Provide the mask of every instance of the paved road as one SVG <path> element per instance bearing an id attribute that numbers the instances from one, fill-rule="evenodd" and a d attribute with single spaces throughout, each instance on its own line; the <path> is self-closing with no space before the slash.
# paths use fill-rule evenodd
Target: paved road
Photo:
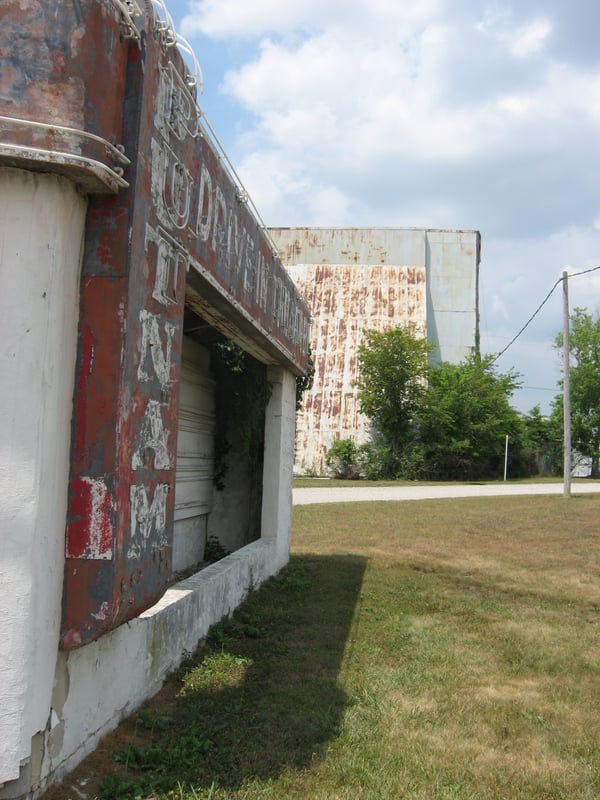
<path id="1" fill-rule="evenodd" d="M 293 489 L 293 505 L 325 503 L 373 501 L 395 501 L 452 498 L 521 495 L 563 494 L 563 484 L 499 484 L 410 485 L 406 486 L 354 486 L 346 488 L 336 487 L 297 488 Z M 588 481 L 572 482 L 571 493 L 576 494 L 592 492 L 600 492 L 600 482 Z"/>

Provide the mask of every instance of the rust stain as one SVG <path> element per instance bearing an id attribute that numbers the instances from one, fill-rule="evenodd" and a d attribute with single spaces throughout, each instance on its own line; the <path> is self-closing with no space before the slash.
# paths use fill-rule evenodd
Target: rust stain
<path id="1" fill-rule="evenodd" d="M 315 372 L 313 388 L 306 396 L 297 423 L 296 462 L 301 469 L 323 472 L 325 455 L 333 440 L 340 438 L 366 439 L 369 425 L 365 417 L 360 413 L 356 387 L 358 363 L 357 353 L 365 328 L 385 330 L 400 324 L 414 324 L 425 336 L 426 330 L 426 275 L 424 266 L 359 265 L 353 263 L 344 265 L 306 264 L 289 267 L 290 274 L 311 307 L 314 320 L 311 341 Z"/>

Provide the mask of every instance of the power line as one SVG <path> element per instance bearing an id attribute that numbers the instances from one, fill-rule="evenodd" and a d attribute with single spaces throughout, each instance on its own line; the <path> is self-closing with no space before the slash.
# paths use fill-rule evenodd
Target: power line
<path id="1" fill-rule="evenodd" d="M 597 267 L 589 268 L 589 269 L 574 273 L 571 273 L 567 276 L 570 278 L 576 277 L 593 272 L 599 270 L 600 270 L 600 266 L 595 266 Z"/>
<path id="2" fill-rule="evenodd" d="M 563 277 L 560 277 L 555 283 L 542 302 L 523 326 L 503 350 L 498 353 L 490 362 L 490 365 L 494 364 L 514 343 L 528 327 L 550 298 L 557 286 L 563 281 Z M 577 277 L 586 274 L 599 270 L 600 270 L 600 266 L 596 266 L 576 273 L 569 274 L 569 278 Z"/>
<path id="3" fill-rule="evenodd" d="M 491 360 L 490 365 L 496 362 L 512 345 L 528 327 L 549 299 L 556 288 L 562 281 L 562 278 L 559 278 L 552 287 L 542 302 L 524 325 L 503 350 L 501 351 Z"/>

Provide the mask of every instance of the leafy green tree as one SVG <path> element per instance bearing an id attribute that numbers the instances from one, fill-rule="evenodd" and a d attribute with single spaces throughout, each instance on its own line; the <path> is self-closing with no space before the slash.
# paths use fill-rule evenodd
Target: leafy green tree
<path id="1" fill-rule="evenodd" d="M 416 414 L 422 402 L 425 391 L 428 368 L 428 356 L 432 348 L 424 338 L 416 338 L 414 327 L 399 326 L 383 332 L 370 329 L 364 331 L 364 342 L 359 346 L 358 353 L 359 377 L 357 381 L 361 411 L 368 416 L 390 450 L 390 472 L 394 472 L 402 451 L 408 444 L 411 438 L 411 428 Z"/>
<path id="2" fill-rule="evenodd" d="M 524 428 L 524 459 L 529 463 L 529 471 L 533 474 L 548 473 L 560 474 L 562 468 L 561 464 L 562 460 L 561 438 L 562 434 L 557 432 L 553 417 L 542 415 L 540 406 L 536 405 L 528 414 L 521 415 Z"/>
<path id="3" fill-rule="evenodd" d="M 571 366 L 570 371 L 571 431 L 573 448 L 591 459 L 591 476 L 597 478 L 600 474 L 600 316 L 594 318 L 586 309 L 576 308 L 570 318 L 569 346 Z M 557 420 L 562 410 L 562 395 L 555 400 L 554 416 Z M 555 339 L 555 347 L 560 350 L 563 346 L 563 336 L 560 332 Z"/>
<path id="4" fill-rule="evenodd" d="M 509 468 L 512 474 L 525 471 L 522 456 L 524 433 L 523 424 L 517 411 L 511 407 L 509 399 L 519 384 L 517 373 L 497 374 L 489 360 L 473 355 L 461 364 L 442 363 L 430 371 L 427 395 L 418 415 L 419 436 L 422 448 L 421 458 L 424 478 L 467 480 L 499 477 L 503 475 L 506 436 L 509 436 L 511 461 Z"/>
<path id="5" fill-rule="evenodd" d="M 564 471 L 564 428 L 563 405 L 563 394 L 554 396 L 551 406 L 551 410 L 550 421 L 554 435 L 555 447 L 553 454 L 553 469 L 558 475 L 562 476 Z"/>
<path id="6" fill-rule="evenodd" d="M 258 467 L 263 461 L 265 412 L 271 393 L 271 386 L 267 379 L 266 367 L 232 341 L 214 343 L 211 349 L 211 368 L 216 378 L 215 398 L 216 402 L 216 424 L 214 448 L 214 482 L 217 489 L 223 491 L 225 484 L 224 480 L 232 459 L 242 460 L 251 476 L 261 475 Z"/>
<path id="7" fill-rule="evenodd" d="M 369 441 L 362 444 L 358 447 L 357 459 L 359 474 L 369 480 L 377 480 L 381 478 L 392 477 L 398 477 L 400 473 L 398 467 L 397 460 L 393 459 L 390 447 L 380 433 L 375 432 Z"/>

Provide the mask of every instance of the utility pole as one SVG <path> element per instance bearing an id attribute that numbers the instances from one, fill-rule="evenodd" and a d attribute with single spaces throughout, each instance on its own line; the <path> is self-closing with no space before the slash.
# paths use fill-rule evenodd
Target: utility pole
<path id="1" fill-rule="evenodd" d="M 569 498 L 571 494 L 571 414 L 570 391 L 570 345 L 569 338 L 570 334 L 568 288 L 568 272 L 563 270 L 563 411 L 564 433 L 564 480 L 563 495 Z"/>

